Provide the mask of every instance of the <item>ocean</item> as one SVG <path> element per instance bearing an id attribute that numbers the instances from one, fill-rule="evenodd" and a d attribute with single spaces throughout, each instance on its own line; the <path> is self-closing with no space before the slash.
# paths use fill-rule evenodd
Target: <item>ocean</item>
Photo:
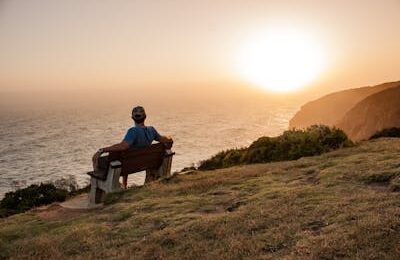
<path id="1" fill-rule="evenodd" d="M 120 106 L 115 105 L 105 108 L 101 106 L 54 108 L 50 107 L 34 110 L 0 111 L 0 199 L 6 192 L 32 184 L 57 180 L 63 178 L 75 178 L 78 184 L 82 186 L 89 182 L 89 178 L 85 173 L 91 170 L 91 157 L 97 149 L 121 141 L 127 130 L 132 124 L 130 117 L 130 105 L 125 104 Z M 249 102 L 245 104 L 215 105 L 200 104 L 191 106 L 183 105 L 153 105 L 146 106 L 148 117 L 146 124 L 154 126 L 162 135 L 171 135 L 175 141 L 173 149 L 176 154 L 173 159 L 172 171 L 178 171 L 185 167 L 194 165 L 220 151 L 226 149 L 245 146 L 262 136 L 276 136 L 288 128 L 288 122 L 300 106 L 286 102 L 275 103 L 265 102 Z M 131 182 L 143 180 L 143 173 L 132 174 Z"/>

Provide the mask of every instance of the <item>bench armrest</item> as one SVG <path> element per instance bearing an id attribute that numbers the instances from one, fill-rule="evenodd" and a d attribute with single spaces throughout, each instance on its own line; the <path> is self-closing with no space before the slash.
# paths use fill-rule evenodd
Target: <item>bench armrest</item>
<path id="1" fill-rule="evenodd" d="M 175 155 L 175 152 L 174 152 L 169 149 L 168 149 L 164 151 L 166 152 L 165 153 L 164 157 L 169 157 Z"/>
<path id="2" fill-rule="evenodd" d="M 123 167 L 122 166 L 122 163 L 118 160 L 113 160 L 115 161 L 111 161 L 110 164 L 110 168 L 114 169 L 119 168 Z"/>

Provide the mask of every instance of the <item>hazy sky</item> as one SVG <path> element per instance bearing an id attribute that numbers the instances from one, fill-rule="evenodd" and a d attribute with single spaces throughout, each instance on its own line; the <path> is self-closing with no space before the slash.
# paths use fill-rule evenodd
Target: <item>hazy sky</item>
<path id="1" fill-rule="evenodd" d="M 190 88 L 208 86 L 214 87 L 245 84 L 238 74 L 235 63 L 237 52 L 252 32 L 283 25 L 295 28 L 315 36 L 326 52 L 328 66 L 308 90 L 321 93 L 338 89 L 373 84 L 400 79 L 400 0 L 337 0 L 333 1 L 269 0 L 200 0 L 196 1 L 180 0 L 0 0 L 0 89 L 8 91 L 82 89 L 111 88 L 128 88 L 133 90 L 150 86 L 161 89 L 165 87 Z"/>

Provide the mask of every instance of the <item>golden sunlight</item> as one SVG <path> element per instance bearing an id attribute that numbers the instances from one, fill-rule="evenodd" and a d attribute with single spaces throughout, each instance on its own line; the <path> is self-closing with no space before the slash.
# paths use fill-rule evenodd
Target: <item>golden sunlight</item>
<path id="1" fill-rule="evenodd" d="M 276 28 L 258 33 L 248 39 L 243 45 L 238 56 L 238 69 L 243 78 L 253 83 L 262 88 L 276 92 L 287 92 L 296 90 L 312 82 L 322 71 L 325 65 L 325 59 L 321 44 L 312 37 L 304 32 L 288 28 Z"/>

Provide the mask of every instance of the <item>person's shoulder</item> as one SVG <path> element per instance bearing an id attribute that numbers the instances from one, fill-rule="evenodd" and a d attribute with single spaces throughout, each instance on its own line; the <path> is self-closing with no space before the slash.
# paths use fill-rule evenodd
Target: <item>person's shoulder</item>
<path id="1" fill-rule="evenodd" d="M 137 131 L 137 127 L 133 126 L 129 128 L 128 128 L 127 132 L 130 133 L 135 133 Z"/>
<path id="2" fill-rule="evenodd" d="M 152 126 L 150 126 L 150 131 L 154 137 L 156 141 L 157 140 L 158 141 L 160 137 L 160 135 L 156 129 Z"/>
<path id="3" fill-rule="evenodd" d="M 153 126 L 147 126 L 147 128 L 153 131 L 156 131 L 156 128 Z"/>

